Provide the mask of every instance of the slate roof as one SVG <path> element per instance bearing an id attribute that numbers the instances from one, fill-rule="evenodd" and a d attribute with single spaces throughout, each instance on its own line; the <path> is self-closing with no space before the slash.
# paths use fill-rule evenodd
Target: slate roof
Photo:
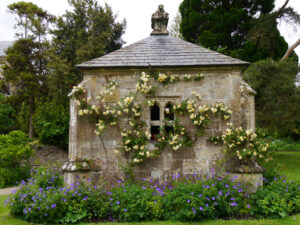
<path id="1" fill-rule="evenodd" d="M 167 35 L 152 35 L 142 40 L 98 58 L 76 65 L 80 68 L 98 68 L 121 67 L 169 67 L 192 66 L 232 66 L 234 65 L 245 66 L 249 64 L 248 62 L 242 61 L 207 49 L 190 43 L 178 38 Z"/>
<path id="2" fill-rule="evenodd" d="M 13 45 L 14 41 L 0 41 L 0 56 L 6 56 L 5 50 Z"/>

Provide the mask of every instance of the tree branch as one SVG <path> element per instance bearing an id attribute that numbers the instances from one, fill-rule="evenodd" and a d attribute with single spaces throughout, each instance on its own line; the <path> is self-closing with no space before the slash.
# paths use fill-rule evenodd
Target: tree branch
<path id="1" fill-rule="evenodd" d="M 280 9 L 279 9 L 274 13 L 278 16 L 275 17 L 279 17 L 282 13 L 282 12 L 289 2 L 289 0 L 286 0 L 284 4 L 282 5 Z"/>
<path id="2" fill-rule="evenodd" d="M 289 56 L 296 47 L 300 45 L 300 37 L 293 45 L 289 47 L 285 54 L 282 58 L 281 61 L 282 61 L 288 58 Z"/>

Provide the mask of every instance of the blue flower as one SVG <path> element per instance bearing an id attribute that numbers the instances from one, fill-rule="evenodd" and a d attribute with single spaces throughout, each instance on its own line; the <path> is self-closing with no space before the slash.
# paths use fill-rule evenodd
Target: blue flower
<path id="1" fill-rule="evenodd" d="M 56 203 L 55 202 L 52 206 L 51 204 L 51 208 L 55 208 L 56 207 Z"/>
<path id="2" fill-rule="evenodd" d="M 199 210 L 203 211 L 203 207 L 199 207 Z"/>
<path id="3" fill-rule="evenodd" d="M 196 214 L 196 212 L 195 208 L 192 208 L 194 214 Z"/>
<path id="4" fill-rule="evenodd" d="M 119 203 L 121 202 L 117 201 L 117 205 L 121 204 Z"/>

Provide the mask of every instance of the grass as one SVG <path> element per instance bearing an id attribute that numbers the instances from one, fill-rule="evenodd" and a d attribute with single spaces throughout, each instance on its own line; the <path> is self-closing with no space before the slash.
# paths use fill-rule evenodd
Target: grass
<path id="1" fill-rule="evenodd" d="M 282 163 L 281 170 L 282 174 L 286 176 L 288 178 L 286 179 L 295 180 L 300 180 L 300 152 L 279 152 L 278 154 L 278 158 L 281 165 Z"/>
<path id="2" fill-rule="evenodd" d="M 171 221 L 159 221 L 151 222 L 129 223 L 115 223 L 113 224 L 128 225 L 153 225 L 151 224 L 160 225 L 221 225 L 281 225 L 300 225 L 300 214 L 283 219 L 272 219 L 250 220 L 207 220 L 199 222 L 184 223 Z M 288 179 L 295 180 L 300 180 L 300 152 L 279 152 L 278 157 L 282 165 L 282 172 Z M 27 225 L 32 224 L 15 218 L 9 215 L 9 209 L 3 206 L 7 196 L 0 196 L 0 225 Z M 91 225 L 96 223 L 81 223 L 77 225 Z M 107 225 L 110 223 L 97 223 L 97 225 Z"/>

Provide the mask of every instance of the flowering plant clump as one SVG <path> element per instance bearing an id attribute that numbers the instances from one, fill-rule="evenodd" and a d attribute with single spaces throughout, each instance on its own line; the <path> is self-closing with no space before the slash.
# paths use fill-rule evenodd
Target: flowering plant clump
<path id="1" fill-rule="evenodd" d="M 231 178 L 213 173 L 201 176 L 196 174 L 185 176 L 178 174 L 173 174 L 168 182 L 162 182 L 144 179 L 133 183 L 128 183 L 121 181 L 106 190 L 100 187 L 91 184 L 92 180 L 87 180 L 87 185 L 83 185 L 77 182 L 67 187 L 62 186 L 62 177 L 52 171 L 41 170 L 33 173 L 33 177 L 26 182 L 22 182 L 20 188 L 11 194 L 5 204 L 9 206 L 12 215 L 31 222 L 46 224 L 68 224 L 82 222 L 89 222 L 95 220 L 134 222 L 142 221 L 161 220 L 200 221 L 204 219 L 224 218 L 248 215 L 254 215 L 258 217 L 285 217 L 290 214 L 300 212 L 300 183 L 287 181 L 283 177 L 274 178 L 269 185 L 259 189 L 256 194 L 249 195 L 246 186 L 236 181 L 236 177 Z"/>
<path id="2" fill-rule="evenodd" d="M 184 126 L 180 125 L 180 121 L 175 119 L 174 123 L 171 124 L 167 122 L 165 126 L 161 127 L 160 132 L 161 133 L 156 136 L 157 140 L 157 143 L 155 143 L 155 148 L 161 150 L 163 149 L 169 145 L 172 150 L 177 151 L 184 148 L 192 146 L 192 142 L 186 131 L 186 129 Z M 172 127 L 173 129 L 168 133 L 166 128 L 172 126 L 170 125 L 174 125 Z"/>
<path id="3" fill-rule="evenodd" d="M 221 136 L 217 137 L 212 137 L 209 139 L 215 143 L 221 140 L 224 145 L 224 154 L 230 156 L 234 156 L 240 160 L 251 160 L 263 162 L 269 162 L 272 158 L 272 152 L 268 149 L 269 145 L 263 141 L 263 139 L 258 136 L 253 130 L 249 129 L 250 130 L 245 130 L 241 127 L 236 128 L 232 127 L 232 124 L 229 124 L 230 128 L 226 129 Z"/>
<path id="4" fill-rule="evenodd" d="M 217 117 L 219 114 L 225 120 L 229 119 L 232 113 L 232 111 L 226 106 L 222 103 L 218 102 L 214 105 L 197 105 L 195 100 L 189 99 L 185 101 L 184 101 L 180 104 L 174 106 L 174 110 L 182 115 L 186 112 L 193 123 L 193 124 L 197 126 L 199 130 L 197 134 L 201 135 L 204 133 L 204 129 L 207 124 L 209 124 L 212 117 Z M 201 95 L 194 93 L 196 97 L 201 99 Z"/>
<path id="5" fill-rule="evenodd" d="M 192 145 L 191 139 L 187 134 L 186 129 L 181 125 L 179 120 L 175 120 L 171 124 L 165 120 L 165 126 L 160 127 L 160 133 L 154 137 L 156 141 L 154 149 L 150 149 L 147 146 L 151 136 L 146 126 L 146 122 L 141 120 L 141 114 L 144 108 L 154 105 L 154 100 L 149 100 L 141 101 L 141 95 L 149 94 L 154 95 L 159 86 L 150 86 L 151 79 L 157 80 L 158 85 L 165 85 L 183 80 L 203 80 L 203 74 L 179 76 L 153 72 L 149 74 L 142 72 L 137 81 L 136 86 L 136 90 L 128 95 L 122 98 L 116 103 L 109 103 L 105 100 L 109 97 L 113 95 L 118 85 L 115 81 L 108 81 L 108 85 L 102 90 L 96 100 L 97 102 L 92 103 L 92 98 L 85 95 L 87 93 L 83 87 L 75 87 L 74 90 L 77 105 L 79 106 L 78 116 L 88 116 L 92 118 L 96 121 L 96 127 L 95 132 L 101 139 L 101 135 L 108 126 L 118 126 L 119 119 L 127 117 L 126 130 L 121 130 L 122 144 L 119 148 L 113 150 L 117 154 L 123 152 L 132 159 L 129 164 L 140 163 L 147 159 L 158 156 L 164 148 L 168 146 L 175 151 Z M 225 121 L 230 117 L 232 111 L 222 103 L 218 102 L 213 106 L 203 105 L 198 106 L 194 99 L 188 99 L 173 108 L 165 108 L 165 114 L 176 113 L 182 114 L 187 113 L 192 122 L 199 130 L 198 134 L 203 135 L 205 126 L 210 122 L 212 117 L 218 117 L 220 114 Z M 201 96 L 193 92 L 193 96 L 200 102 Z M 139 103 L 136 102 L 139 98 Z"/>
<path id="6" fill-rule="evenodd" d="M 51 172 L 46 172 L 44 169 L 43 172 L 36 172 L 31 179 L 28 180 L 28 183 L 22 182 L 20 188 L 12 194 L 6 202 L 10 209 L 12 215 L 34 223 L 54 223 L 56 224 L 61 223 L 66 224 L 76 223 L 80 221 L 88 221 L 94 218 L 107 218 L 108 201 L 105 201 L 106 196 L 100 188 L 91 185 L 87 186 L 77 183 L 73 184 L 69 187 L 63 187 L 61 182 L 53 182 L 56 180 L 63 180 L 58 174 Z M 44 172 L 52 176 L 43 176 Z M 41 183 L 40 180 L 47 181 Z"/>
<path id="7" fill-rule="evenodd" d="M 168 210 L 166 214 L 166 219 L 172 219 L 182 221 L 197 221 L 209 218 L 219 218 L 231 216 L 235 216 L 241 214 L 247 214 L 250 210 L 250 197 L 247 192 L 247 188 L 243 185 L 235 181 L 235 178 L 231 179 L 229 177 L 219 176 L 213 173 L 205 176 L 198 176 L 194 174 L 193 177 L 182 177 L 180 182 L 176 181 L 171 187 L 173 189 L 169 193 L 165 194 L 164 203 L 164 207 Z M 174 181 L 178 179 L 178 175 L 173 177 Z"/>
<path id="8" fill-rule="evenodd" d="M 252 198 L 251 203 L 253 206 L 249 214 L 255 216 L 258 218 L 283 218 L 288 216 L 292 214 L 299 213 L 300 211 L 300 182 L 290 181 L 286 180 L 286 178 L 281 176 L 273 177 L 272 180 L 263 180 L 270 185 L 260 188 Z"/>

